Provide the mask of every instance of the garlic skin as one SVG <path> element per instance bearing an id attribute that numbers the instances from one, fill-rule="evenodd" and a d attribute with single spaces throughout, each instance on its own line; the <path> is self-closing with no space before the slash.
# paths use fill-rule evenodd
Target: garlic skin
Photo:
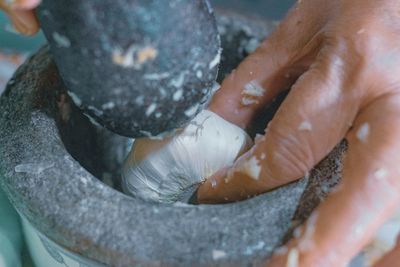
<path id="1" fill-rule="evenodd" d="M 203 110 L 182 130 L 178 131 L 174 136 L 166 137 L 162 140 L 143 138 L 135 140 L 131 151 L 124 165 L 122 173 L 123 186 L 125 193 L 150 201 L 168 203 L 172 203 L 182 199 L 187 195 L 186 191 L 205 180 L 221 168 L 231 165 L 237 157 L 250 148 L 252 141 L 245 131 L 237 126 L 225 120 L 216 114 L 208 110 Z"/>

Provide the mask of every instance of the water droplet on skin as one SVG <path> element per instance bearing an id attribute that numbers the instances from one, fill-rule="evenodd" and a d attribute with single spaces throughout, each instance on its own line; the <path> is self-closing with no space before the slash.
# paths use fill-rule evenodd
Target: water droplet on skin
<path id="1" fill-rule="evenodd" d="M 382 168 L 381 168 L 377 170 L 376 170 L 374 174 L 374 175 L 378 180 L 381 179 L 385 178 L 387 175 L 387 170 Z"/>
<path id="2" fill-rule="evenodd" d="M 312 129 L 312 124 L 308 121 L 304 121 L 299 125 L 298 130 L 303 131 L 311 131 Z"/>
<path id="3" fill-rule="evenodd" d="M 366 29 L 362 28 L 356 32 L 358 33 L 356 34 L 360 34 L 359 35 L 364 33 L 366 31 L 364 30 Z"/>
<path id="4" fill-rule="evenodd" d="M 357 139 L 363 143 L 367 143 L 369 134 L 370 132 L 370 127 L 369 123 L 363 123 L 359 128 L 356 133 L 356 135 Z"/>
<path id="5" fill-rule="evenodd" d="M 217 186 L 217 182 L 215 178 L 213 177 L 210 178 L 211 186 L 213 188 L 215 188 Z"/>
<path id="6" fill-rule="evenodd" d="M 298 267 L 299 259 L 299 253 L 297 249 L 295 248 L 294 248 L 289 251 L 289 252 L 287 260 L 286 267 Z"/>

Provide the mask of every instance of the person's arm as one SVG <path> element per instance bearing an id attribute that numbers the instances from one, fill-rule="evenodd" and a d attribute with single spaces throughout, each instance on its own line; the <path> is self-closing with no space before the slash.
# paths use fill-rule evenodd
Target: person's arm
<path id="1" fill-rule="evenodd" d="M 286 253 L 274 255 L 269 266 L 344 266 L 368 241 L 382 222 L 386 220 L 400 204 L 400 4 L 399 0 L 300 0 L 292 9 L 274 33 L 225 80 L 211 103 L 209 108 L 224 118 L 244 128 L 248 127 L 257 113 L 282 91 L 291 88 L 289 94 L 270 123 L 266 127 L 266 134 L 255 141 L 255 146 L 240 158 L 232 167 L 219 171 L 199 188 L 197 198 L 202 203 L 235 201 L 265 192 L 303 177 L 345 137 L 350 147 L 345 158 L 342 184 L 317 209 L 310 220 L 300 229 L 300 236 L 286 244 Z"/>
<path id="2" fill-rule="evenodd" d="M 35 15 L 33 9 L 38 6 L 41 0 L 0 0 L 0 9 L 4 10 L 9 17 L 15 29 L 19 32 L 26 35 L 31 35 L 36 33 L 39 29 L 39 24 Z"/>

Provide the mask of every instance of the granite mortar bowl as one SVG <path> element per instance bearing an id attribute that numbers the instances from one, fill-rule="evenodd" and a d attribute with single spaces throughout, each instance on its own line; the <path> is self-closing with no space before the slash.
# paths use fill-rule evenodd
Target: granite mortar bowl
<path id="1" fill-rule="evenodd" d="M 89 266 L 260 266 L 283 241 L 288 237 L 293 226 L 305 219 L 333 185 L 339 181 L 341 166 L 340 161 L 345 145 L 339 146 L 311 172 L 309 177 L 260 196 L 241 202 L 223 205 L 190 205 L 179 203 L 168 205 L 149 203 L 124 195 L 119 189 L 119 168 L 128 151 L 130 140 L 96 126 L 76 107 L 68 96 L 48 49 L 44 46 L 20 68 L 8 84 L 0 100 L 0 184 L 24 220 L 26 234 L 31 235 L 33 230 L 54 261 L 54 266 Z M 246 18 L 230 13 L 217 13 L 219 28 L 224 49 L 219 80 L 229 72 L 268 34 L 275 24 L 253 18 Z M 268 120 L 278 104 L 274 102 L 260 120 Z M 32 242 L 28 242 L 31 252 L 36 248 Z"/>

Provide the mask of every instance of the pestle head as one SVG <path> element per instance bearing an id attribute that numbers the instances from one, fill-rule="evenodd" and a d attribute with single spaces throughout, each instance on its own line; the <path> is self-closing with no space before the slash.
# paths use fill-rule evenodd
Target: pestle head
<path id="1" fill-rule="evenodd" d="M 124 136 L 135 137 L 154 135 L 179 127 L 189 121 L 201 110 L 201 106 L 207 101 L 216 78 L 220 56 L 220 42 L 212 9 L 206 0 L 197 1 L 175 0 L 166 1 L 150 0 L 117 0 L 113 1 L 79 0 L 43 0 L 37 11 L 37 14 L 62 78 L 72 99 L 90 118 L 109 129 Z"/>

